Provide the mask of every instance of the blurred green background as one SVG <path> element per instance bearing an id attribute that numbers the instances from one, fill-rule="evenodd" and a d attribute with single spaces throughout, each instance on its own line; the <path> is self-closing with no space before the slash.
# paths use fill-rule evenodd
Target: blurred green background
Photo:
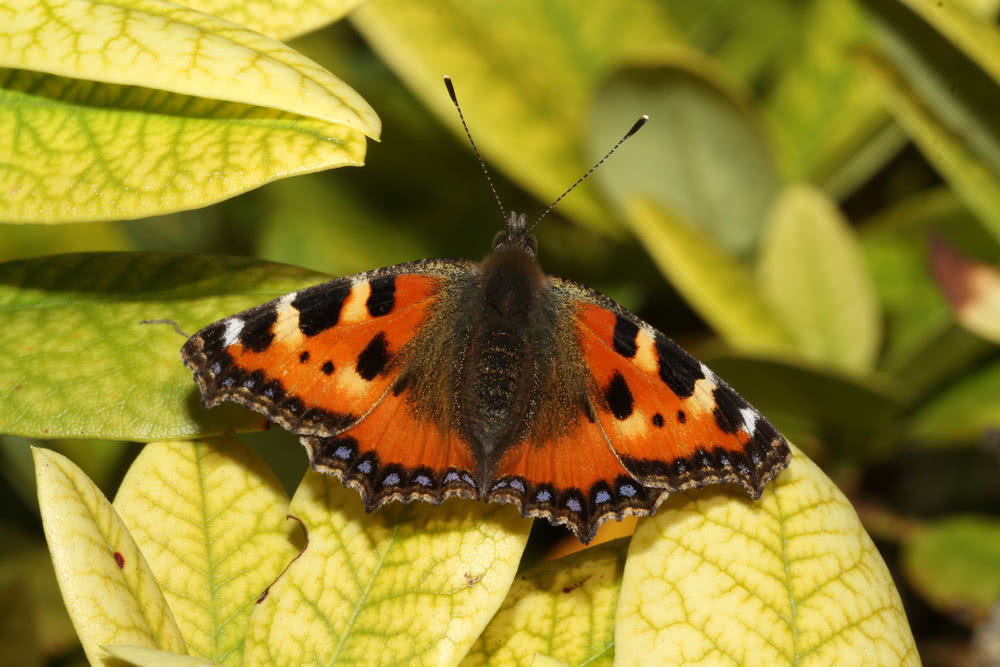
<path id="1" fill-rule="evenodd" d="M 992 654 L 1000 640 L 1000 169 L 1000 33 L 997 0 L 946 2 L 871 0 L 645 1 L 617 3 L 382 0 L 365 4 L 346 18 L 290 43 L 344 80 L 369 101 L 384 122 L 381 143 L 371 142 L 363 169 L 341 169 L 281 180 L 208 208 L 136 221 L 0 227 L 0 261 L 92 250 L 180 251 L 241 255 L 300 266 L 336 276 L 425 257 L 482 258 L 502 220 L 440 81 L 449 73 L 506 207 L 536 216 L 646 112 L 651 122 L 537 228 L 542 268 L 607 293 L 703 359 L 823 467 L 852 501 L 896 578 L 925 665 L 972 665 Z M 56 589 L 38 517 L 27 437 L 0 436 L 0 599 L 0 633 L 9 641 L 24 635 L 24 619 L 36 615 L 36 640 L 49 664 L 78 664 L 82 659 Z M 45 445 L 68 454 L 111 496 L 140 445 L 121 442 L 50 440 Z M 303 450 L 288 433 L 272 431 L 244 436 L 293 489 L 306 465 Z"/>

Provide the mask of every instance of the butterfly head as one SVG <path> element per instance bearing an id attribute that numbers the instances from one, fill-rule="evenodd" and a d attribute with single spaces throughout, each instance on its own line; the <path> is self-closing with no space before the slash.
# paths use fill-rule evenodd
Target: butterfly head
<path id="1" fill-rule="evenodd" d="M 507 217 L 507 228 L 498 232 L 493 241 L 493 251 L 495 252 L 509 248 L 518 248 L 534 258 L 537 251 L 537 241 L 534 236 L 529 233 L 526 217 L 524 213 L 510 212 Z"/>

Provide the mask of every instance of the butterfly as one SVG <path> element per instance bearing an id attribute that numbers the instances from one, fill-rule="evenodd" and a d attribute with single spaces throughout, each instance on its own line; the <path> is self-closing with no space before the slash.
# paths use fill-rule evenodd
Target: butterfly
<path id="1" fill-rule="evenodd" d="M 429 259 L 384 268 L 311 286 L 206 326 L 183 345 L 182 360 L 193 372 L 206 407 L 232 400 L 259 412 L 300 437 L 314 469 L 334 476 L 359 491 L 369 512 L 390 501 L 439 503 L 452 496 L 515 504 L 526 517 L 542 517 L 569 528 L 584 544 L 592 540 L 599 525 L 610 518 L 651 515 L 670 493 L 726 482 L 742 486 L 754 499 L 791 458 L 787 442 L 763 416 L 714 373 L 657 330 L 604 295 L 571 281 L 542 274 L 537 259 L 537 245 L 523 214 L 510 213 L 484 261 Z M 637 131 L 640 121 L 615 147 Z"/>

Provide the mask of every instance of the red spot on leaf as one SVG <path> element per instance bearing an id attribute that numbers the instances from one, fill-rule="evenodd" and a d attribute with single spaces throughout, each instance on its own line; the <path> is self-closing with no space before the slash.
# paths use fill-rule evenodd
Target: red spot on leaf
<path id="1" fill-rule="evenodd" d="M 119 568 L 124 568 L 125 560 L 123 555 L 119 552 L 115 551 L 113 555 L 116 562 Z"/>
<path id="2" fill-rule="evenodd" d="M 580 587 L 590 578 L 589 576 L 569 586 L 565 586 L 562 590 L 563 594 L 567 594 Z"/>

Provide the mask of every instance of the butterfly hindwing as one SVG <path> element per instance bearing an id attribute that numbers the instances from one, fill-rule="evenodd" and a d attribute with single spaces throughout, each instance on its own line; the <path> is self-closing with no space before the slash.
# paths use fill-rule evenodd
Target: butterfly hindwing
<path id="1" fill-rule="evenodd" d="M 470 270 L 471 263 L 429 260 L 379 270 L 310 287 L 216 322 L 196 333 L 182 349 L 183 360 L 194 372 L 207 407 L 229 399 L 261 412 L 285 428 L 301 436 L 314 468 L 337 475 L 360 490 L 370 509 L 392 498 L 438 500 L 451 495 L 466 495 L 472 464 L 469 447 L 454 432 L 430 420 L 416 420 L 403 374 L 411 344 L 441 304 L 452 281 Z"/>
<path id="2" fill-rule="evenodd" d="M 759 498 L 765 484 L 790 462 L 789 446 L 773 426 L 720 378 L 662 334 L 604 296 L 566 281 L 556 280 L 556 289 L 566 290 L 566 297 L 575 304 L 575 330 L 580 350 L 593 379 L 592 396 L 598 422 L 624 468 L 645 486 L 677 491 L 720 483 L 735 483 L 743 486 L 752 497 Z"/>
<path id="3" fill-rule="evenodd" d="M 567 526 L 586 544 L 591 540 L 600 524 L 611 518 L 620 519 L 628 515 L 644 516 L 652 513 L 666 492 L 662 489 L 646 487 L 634 478 L 618 459 L 597 422 L 593 410 L 583 406 L 581 413 L 571 428 L 561 436 L 540 442 L 530 438 L 506 451 L 500 461 L 495 482 L 487 499 L 516 503 L 525 516 L 543 517 Z"/>

